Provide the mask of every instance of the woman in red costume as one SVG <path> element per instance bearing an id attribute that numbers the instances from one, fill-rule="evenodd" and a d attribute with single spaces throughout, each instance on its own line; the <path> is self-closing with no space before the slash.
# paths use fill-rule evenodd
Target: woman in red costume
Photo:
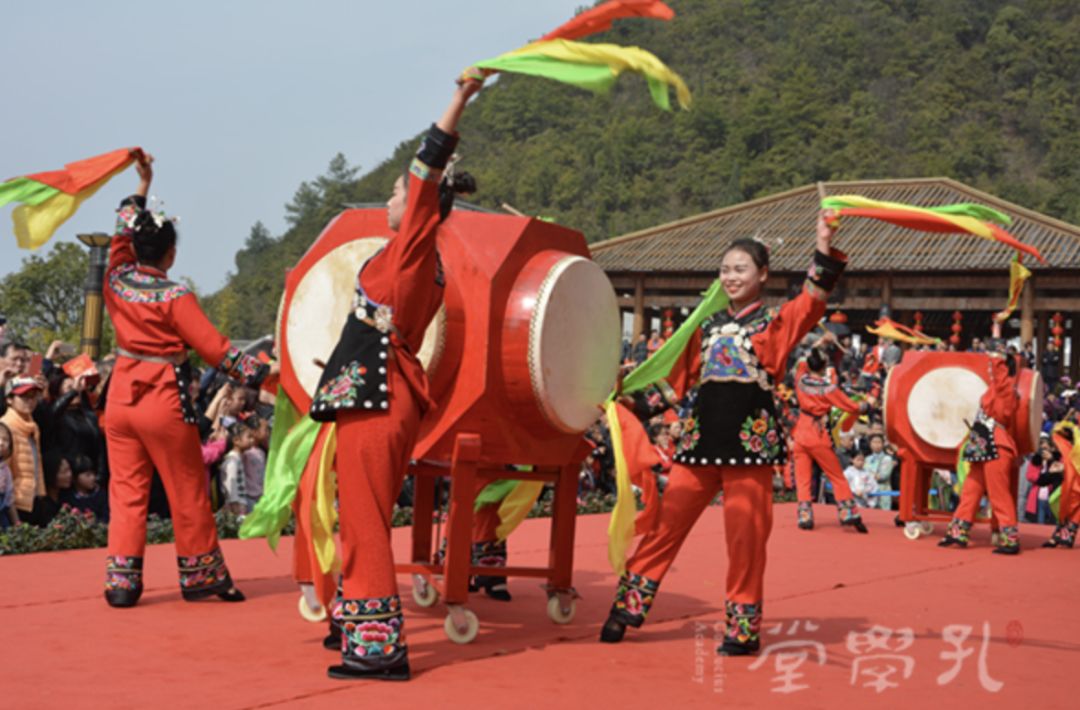
<path id="1" fill-rule="evenodd" d="M 868 531 L 859 514 L 835 451 L 828 424 L 828 416 L 831 408 L 835 407 L 852 414 L 864 413 L 868 408 L 867 403 L 855 403 L 840 389 L 835 371 L 827 365 L 828 359 L 815 346 L 806 358 L 798 363 L 795 375 L 795 390 L 798 401 L 799 413 L 792 435 L 794 444 L 792 453 L 798 498 L 798 527 L 810 531 L 814 525 L 811 487 L 813 463 L 817 463 L 832 484 L 841 525 L 852 526 L 862 534 Z"/>
<path id="2" fill-rule="evenodd" d="M 1075 543 L 1080 522 L 1080 472 L 1077 467 L 1080 462 L 1080 429 L 1076 423 L 1067 418 L 1054 426 L 1052 433 L 1053 442 L 1061 454 L 1064 471 L 1064 478 L 1061 484 L 1057 526 L 1051 536 L 1042 546 L 1048 548 L 1072 548 Z"/>
<path id="3" fill-rule="evenodd" d="M 638 627 L 644 622 L 662 580 L 698 517 L 722 489 L 724 493 L 724 520 L 728 561 L 726 605 L 727 630 L 720 654 L 745 655 L 759 650 L 766 546 L 772 523 L 772 467 L 785 459 L 785 446 L 773 398 L 775 384 L 783 379 L 789 354 L 824 315 L 827 297 L 844 268 L 844 256 L 830 247 L 834 229 L 827 221 L 828 213 L 820 214 L 817 226 L 817 247 L 802 293 L 776 309 L 766 309 L 761 301 L 768 274 L 768 252 L 762 243 L 747 239 L 735 241 L 723 256 L 720 279 L 731 304 L 703 323 L 657 392 L 651 388 L 635 397 L 635 410 L 642 417 L 678 403 L 690 389 L 697 388 L 693 417 L 696 431 L 685 432 L 663 495 L 657 525 L 643 537 L 618 584 L 615 601 L 601 635 L 602 642 L 621 642 L 627 626 Z"/>
<path id="4" fill-rule="evenodd" d="M 153 471 L 158 471 L 169 499 L 175 533 L 181 592 L 186 601 L 216 595 L 227 601 L 243 601 L 243 595 L 234 587 L 222 555 L 210 505 L 195 412 L 190 397 L 191 370 L 186 357 L 189 347 L 226 374 L 249 385 L 258 385 L 270 368 L 236 349 L 213 327 L 188 287 L 168 280 L 167 271 L 175 262 L 177 237 L 173 221 L 146 209 L 146 197 L 152 177 L 152 156 L 139 152 L 136 156 L 140 184 L 136 193 L 122 201 L 111 249 L 103 297 L 116 332 L 118 356 L 108 384 L 104 426 L 111 471 L 109 496 L 111 510 L 105 595 L 110 606 L 132 607 L 141 596 L 148 504 Z"/>
<path id="5" fill-rule="evenodd" d="M 459 85 L 443 117 L 431 128 L 406 175 L 398 179 L 388 204 L 388 226 L 394 234 L 385 248 L 359 267 L 353 307 L 312 401 L 311 418 L 320 421 L 337 420 L 337 463 L 340 529 L 343 552 L 342 579 L 343 597 L 335 602 L 331 614 L 341 631 L 342 664 L 328 668 L 330 678 L 406 680 L 411 677 L 391 545 L 391 513 L 406 472 L 422 415 L 430 406 L 426 376 L 417 356 L 426 329 L 443 301 L 444 276 L 436 245 L 439 224 L 448 216 L 456 192 L 474 192 L 475 184 L 468 175 L 443 176 L 458 140 L 455 130 L 468 99 L 480 89 L 484 75 L 471 69 Z"/>
<path id="6" fill-rule="evenodd" d="M 963 446 L 962 456 L 971 466 L 962 488 L 960 502 L 939 546 L 968 547 L 969 532 L 983 496 L 987 495 L 1000 527 L 997 544 L 993 552 L 998 554 L 1015 555 L 1020 552 L 1015 492 L 1011 488 L 1011 475 L 1016 459 L 1016 446 L 1009 432 L 1012 420 L 1019 405 L 1017 382 L 1018 356 L 1008 357 L 992 353 L 989 362 L 991 382 L 989 389 L 983 395 L 967 440 Z"/>

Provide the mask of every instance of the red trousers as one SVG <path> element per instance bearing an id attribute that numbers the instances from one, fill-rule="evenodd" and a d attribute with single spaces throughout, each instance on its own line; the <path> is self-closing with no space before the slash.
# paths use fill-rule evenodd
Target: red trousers
<path id="1" fill-rule="evenodd" d="M 812 465 L 815 461 L 832 483 L 835 501 L 839 502 L 851 499 L 852 495 L 828 433 L 816 423 L 800 418 L 793 433 L 794 446 L 791 455 L 794 461 L 797 495 L 798 502 L 811 502 L 815 497 L 811 488 L 813 473 Z"/>
<path id="2" fill-rule="evenodd" d="M 501 502 L 482 506 L 479 510 L 475 510 L 473 515 L 472 538 L 473 543 L 497 541 L 497 529 L 500 523 L 499 513 Z M 478 484 L 476 493 L 478 494 L 487 485 L 486 484 Z"/>
<path id="3" fill-rule="evenodd" d="M 398 368 L 392 365 L 388 368 L 389 408 L 380 412 L 351 411 L 338 413 L 337 462 L 340 532 L 343 559 L 343 598 L 348 599 L 368 599 L 398 594 L 391 542 L 391 527 L 393 508 L 403 482 L 418 431 L 421 414 L 418 400 Z"/>
<path id="4" fill-rule="evenodd" d="M 208 486 L 197 427 L 183 422 L 176 386 L 157 386 L 149 390 L 133 405 L 107 401 L 104 426 L 111 472 L 109 491 L 111 521 L 108 532 L 109 555 L 142 557 L 145 549 L 148 505 L 153 471 L 157 470 L 162 480 L 170 505 L 178 556 L 204 555 L 218 549 L 217 531 L 207 491 Z"/>
<path id="5" fill-rule="evenodd" d="M 719 492 L 724 491 L 724 519 L 728 564 L 726 591 L 727 600 L 732 602 L 758 604 L 762 602 L 767 542 L 772 526 L 773 491 L 771 466 L 717 466 L 691 467 L 675 462 L 669 474 L 668 485 L 662 497 L 657 527 L 644 536 L 627 565 L 627 572 L 639 574 L 659 582 L 667 572 L 697 519 Z"/>
<path id="6" fill-rule="evenodd" d="M 1014 464 L 1015 454 L 1011 439 L 999 427 L 995 427 L 994 434 L 999 456 L 996 460 L 986 462 L 972 463 L 962 488 L 960 501 L 956 510 L 954 518 L 968 522 L 973 521 L 984 493 L 988 497 L 999 527 L 1017 527 L 1017 506 L 1014 492 L 1011 488 L 1011 474 Z"/>

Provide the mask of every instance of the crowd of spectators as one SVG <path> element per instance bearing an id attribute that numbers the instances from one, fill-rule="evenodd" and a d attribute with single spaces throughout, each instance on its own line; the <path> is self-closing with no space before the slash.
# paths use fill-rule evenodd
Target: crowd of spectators
<path id="1" fill-rule="evenodd" d="M 37 353 L 9 333 L 4 333 L 0 324 L 0 468 L 0 529 L 25 524 L 46 527 L 65 506 L 92 514 L 99 522 L 109 522 L 109 464 L 99 405 L 114 358 L 111 354 L 96 363 L 76 354 L 73 347 L 57 340 L 43 353 Z M 196 404 L 208 492 L 215 509 L 224 508 L 241 517 L 250 511 L 262 495 L 274 397 L 266 391 L 237 386 L 212 368 L 195 369 L 191 395 Z M 154 473 L 148 511 L 162 518 L 172 517 L 160 477 Z"/>

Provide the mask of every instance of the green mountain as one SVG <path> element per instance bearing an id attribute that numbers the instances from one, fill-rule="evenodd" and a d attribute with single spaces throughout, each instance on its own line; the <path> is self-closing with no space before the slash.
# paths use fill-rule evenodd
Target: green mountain
<path id="1" fill-rule="evenodd" d="M 642 46 L 657 54 L 684 77 L 696 96 L 693 111 L 668 113 L 655 109 L 640 77 L 624 76 L 610 95 L 600 97 L 544 80 L 504 75 L 480 95 L 463 119 L 460 151 L 481 186 L 475 201 L 492 207 L 507 203 L 524 212 L 551 217 L 598 240 L 815 181 L 945 175 L 1072 223 L 1080 223 L 1080 2 L 1064 0 L 670 0 L 679 17 L 669 23 L 628 19 L 595 40 Z M 327 223 L 347 202 L 383 202 L 417 144 L 416 136 L 398 146 L 390 159 L 361 177 L 339 154 L 323 177 L 302 184 L 287 209 L 288 231 L 275 238 L 258 223 L 236 258 L 237 270 L 223 289 L 208 299 L 209 312 L 233 338 L 271 333 L 285 268 L 295 262 Z"/>

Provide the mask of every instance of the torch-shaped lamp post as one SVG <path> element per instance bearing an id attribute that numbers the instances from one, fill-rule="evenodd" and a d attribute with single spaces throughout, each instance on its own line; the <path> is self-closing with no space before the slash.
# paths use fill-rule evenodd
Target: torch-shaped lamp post
<path id="1" fill-rule="evenodd" d="M 97 232 L 86 234 L 77 234 L 78 239 L 90 249 L 90 263 L 84 290 L 85 294 L 81 341 L 81 351 L 96 360 L 99 356 L 103 319 L 103 298 L 102 294 L 104 274 L 107 263 L 111 236 L 105 233 Z"/>

